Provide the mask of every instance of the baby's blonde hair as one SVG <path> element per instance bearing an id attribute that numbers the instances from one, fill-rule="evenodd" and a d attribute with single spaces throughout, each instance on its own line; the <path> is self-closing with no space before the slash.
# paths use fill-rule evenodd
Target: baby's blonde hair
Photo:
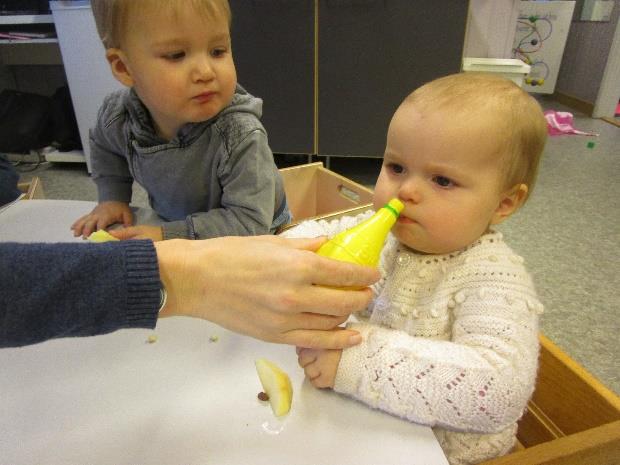
<path id="1" fill-rule="evenodd" d="M 421 113 L 440 110 L 463 118 L 492 117 L 494 128 L 489 128 L 490 134 L 496 134 L 498 139 L 498 155 L 501 159 L 504 178 L 506 188 L 521 184 L 528 185 L 528 195 L 533 189 L 538 171 L 539 161 L 544 148 L 547 136 L 547 126 L 542 109 L 536 100 L 511 80 L 487 73 L 459 73 L 436 79 L 418 88 L 406 98 L 403 104 L 413 104 Z"/>
<path id="2" fill-rule="evenodd" d="M 189 4 L 200 14 L 210 19 L 219 14 L 224 14 L 230 26 L 231 18 L 231 13 L 228 0 L 91 0 L 91 6 L 99 35 L 106 49 L 113 48 L 120 48 L 129 24 L 129 19 L 134 15 L 139 14 L 147 8 L 167 8 L 173 13 L 179 4 Z"/>

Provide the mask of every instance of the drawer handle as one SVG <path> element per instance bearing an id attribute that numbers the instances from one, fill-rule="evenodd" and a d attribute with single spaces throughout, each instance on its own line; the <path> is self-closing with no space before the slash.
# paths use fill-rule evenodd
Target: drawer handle
<path id="1" fill-rule="evenodd" d="M 359 204 L 360 202 L 360 194 L 348 188 L 343 185 L 339 185 L 338 188 L 339 194 L 343 197 L 355 203 L 355 204 Z"/>

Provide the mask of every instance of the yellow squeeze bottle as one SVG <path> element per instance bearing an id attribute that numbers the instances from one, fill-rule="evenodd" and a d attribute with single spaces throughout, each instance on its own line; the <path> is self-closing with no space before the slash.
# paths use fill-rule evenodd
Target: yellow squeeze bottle
<path id="1" fill-rule="evenodd" d="M 379 262 L 381 251 L 390 230 L 395 223 L 404 206 L 400 200 L 394 198 L 381 208 L 371 217 L 356 226 L 338 234 L 321 246 L 317 252 L 319 255 L 342 261 L 363 265 L 376 267 Z"/>

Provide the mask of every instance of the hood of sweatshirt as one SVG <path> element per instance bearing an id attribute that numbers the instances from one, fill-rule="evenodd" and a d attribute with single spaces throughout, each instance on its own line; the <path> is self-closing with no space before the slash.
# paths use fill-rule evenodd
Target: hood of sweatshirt
<path id="1" fill-rule="evenodd" d="M 147 147 L 165 145 L 183 146 L 188 145 L 195 141 L 204 131 L 208 127 L 220 117 L 229 113 L 240 112 L 250 113 L 260 119 L 262 115 L 262 99 L 253 96 L 246 91 L 241 85 L 237 84 L 231 103 L 211 119 L 203 122 L 185 124 L 180 129 L 177 134 L 172 140 L 168 141 L 157 135 L 149 112 L 133 89 L 128 92 L 125 106 L 129 115 L 129 121 L 136 143 L 142 147 Z"/>

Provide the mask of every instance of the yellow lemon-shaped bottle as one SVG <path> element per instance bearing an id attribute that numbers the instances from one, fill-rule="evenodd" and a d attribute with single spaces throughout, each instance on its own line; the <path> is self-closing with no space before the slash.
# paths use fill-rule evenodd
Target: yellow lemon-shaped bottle
<path id="1" fill-rule="evenodd" d="M 400 200 L 394 198 L 381 208 L 371 217 L 356 226 L 338 234 L 321 246 L 317 252 L 319 255 L 342 261 L 374 267 L 378 265 L 382 248 L 389 232 L 395 223 L 404 206 Z"/>

